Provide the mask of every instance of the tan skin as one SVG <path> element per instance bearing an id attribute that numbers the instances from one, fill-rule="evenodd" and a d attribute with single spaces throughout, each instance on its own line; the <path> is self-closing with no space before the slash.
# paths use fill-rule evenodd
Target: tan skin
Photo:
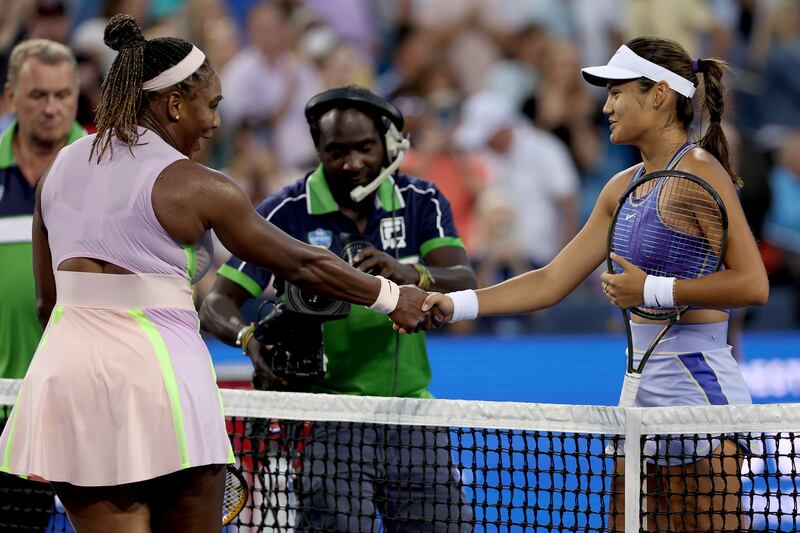
<path id="1" fill-rule="evenodd" d="M 719 193 L 729 216 L 728 245 L 724 259 L 725 269 L 700 279 L 677 281 L 675 287 L 676 303 L 704 308 L 686 311 L 678 324 L 699 324 L 727 321 L 727 314 L 719 309 L 761 305 L 767 301 L 769 289 L 766 273 L 754 239 L 747 224 L 732 181 L 718 161 L 702 149 L 695 148 L 684 156 L 676 168 L 700 176 Z M 602 190 L 588 221 L 572 241 L 546 266 L 476 292 L 481 316 L 526 313 L 553 306 L 569 294 L 597 268 L 605 262 L 607 233 L 617 204 L 639 165 L 615 174 Z M 608 97 L 603 110 L 610 120 L 611 141 L 616 144 L 631 144 L 640 149 L 646 172 L 663 170 L 676 150 L 688 140 L 688 133 L 675 119 L 675 94 L 664 81 L 644 93 L 634 81 L 608 85 Z M 706 475 L 703 482 L 727 483 L 729 493 L 735 494 L 742 459 L 733 457 L 738 448 L 736 443 L 725 440 L 712 453 L 711 458 L 698 461 L 688 467 L 661 468 L 670 479 L 672 496 L 668 501 L 652 502 L 650 507 L 684 509 L 693 506 L 686 495 L 687 471 L 693 469 Z M 601 280 L 611 303 L 621 308 L 643 305 L 644 272 L 621 258 L 615 258 L 616 263 L 625 268 L 622 274 L 602 273 Z M 674 531 L 734 530 L 738 524 L 737 500 L 729 497 L 725 503 L 730 512 L 724 515 L 727 522 L 722 523 L 722 515 L 715 515 L 713 524 L 701 521 L 693 524 L 672 523 Z M 621 459 L 615 466 L 616 479 L 614 505 L 619 511 L 611 525 L 619 531 L 624 530 L 624 463 Z M 436 323 L 446 323 L 452 316 L 453 301 L 443 294 L 429 294 L 422 309 L 433 309 Z M 723 502 L 717 501 L 714 508 L 720 509 Z M 633 316 L 638 323 L 646 320 Z"/>
<path id="2" fill-rule="evenodd" d="M 362 233 L 366 226 L 368 216 L 374 208 L 374 192 L 357 204 L 350 198 L 349 191 L 355 186 L 369 184 L 380 172 L 383 164 L 384 150 L 382 140 L 373 120 L 362 112 L 352 109 L 342 110 L 334 109 L 321 117 L 318 153 L 328 184 L 341 211 L 355 222 Z M 218 277 L 212 291 L 205 299 L 200 311 L 201 320 L 205 328 L 232 346 L 238 334 L 247 324 L 240 312 L 240 306 L 252 296 L 239 285 L 223 277 Z M 477 287 L 477 282 L 464 249 L 459 247 L 442 247 L 425 254 L 424 261 L 436 281 L 429 289 L 440 291 L 451 291 Z M 416 285 L 419 280 L 419 272 L 410 265 L 401 263 L 393 256 L 375 248 L 368 248 L 355 257 L 355 265 L 359 270 L 383 276 L 401 285 Z M 250 339 L 246 351 L 252 361 L 256 372 L 270 389 L 287 385 L 286 380 L 271 371 L 264 348 L 256 339 Z"/>
<path id="3" fill-rule="evenodd" d="M 157 218 L 167 232 L 181 244 L 194 244 L 212 227 L 224 245 L 239 257 L 265 266 L 301 287 L 357 304 L 371 305 L 381 288 L 378 280 L 351 267 L 331 253 L 293 239 L 263 219 L 253 208 L 245 192 L 230 178 L 190 160 L 181 160 L 167 167 L 157 179 L 152 192 L 152 203 Z M 111 530 L 131 532 L 170 531 L 198 532 L 219 531 L 225 471 L 224 465 L 209 465 L 188 469 L 141 483 L 97 488 L 79 487 L 64 483 L 53 483 L 54 489 L 65 504 L 68 514 L 80 533 L 103 532 Z M 189 156 L 220 126 L 218 106 L 222 98 L 219 79 L 212 70 L 201 80 L 193 99 L 175 90 L 167 90 L 144 110 L 139 118 L 139 124 L 152 130 L 183 154 Z M 56 302 L 56 291 L 49 243 L 40 208 L 44 177 L 38 185 L 33 227 L 34 271 L 40 320 L 46 323 Z M 420 310 L 425 292 L 412 287 L 402 287 L 397 307 L 390 317 L 408 331 L 416 330 L 426 317 Z M 58 270 L 110 274 L 134 274 L 121 266 L 85 257 L 69 259 L 58 265 Z M 170 505 L 159 505 L 169 496 Z"/>
<path id="4" fill-rule="evenodd" d="M 15 113 L 17 120 L 17 129 L 13 143 L 15 159 L 25 178 L 31 186 L 35 186 L 61 148 L 65 146 L 71 128 L 77 114 L 78 96 L 79 92 L 77 73 L 74 65 L 67 61 L 61 61 L 54 64 L 47 64 L 34 57 L 30 57 L 22 64 L 14 85 L 7 83 L 4 88 L 6 100 L 11 102 L 11 110 Z"/>

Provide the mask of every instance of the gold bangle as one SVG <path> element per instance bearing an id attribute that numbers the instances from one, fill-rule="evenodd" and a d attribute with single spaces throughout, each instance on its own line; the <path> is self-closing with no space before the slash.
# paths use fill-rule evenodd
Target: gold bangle
<path id="1" fill-rule="evenodd" d="M 423 265 L 419 263 L 414 263 L 412 266 L 417 270 L 419 274 L 419 278 L 418 282 L 416 286 L 422 290 L 426 290 L 435 282 L 428 268 Z"/>
<path id="2" fill-rule="evenodd" d="M 236 341 L 236 345 L 241 347 L 244 354 L 246 354 L 247 345 L 254 334 L 255 326 L 254 322 L 242 328 L 237 335 Z"/>

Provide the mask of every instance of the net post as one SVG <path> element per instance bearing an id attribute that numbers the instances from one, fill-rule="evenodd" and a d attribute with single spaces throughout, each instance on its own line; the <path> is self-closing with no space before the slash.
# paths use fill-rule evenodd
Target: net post
<path id="1" fill-rule="evenodd" d="M 641 433 L 641 413 L 639 408 L 626 407 L 624 411 L 625 429 L 625 442 L 624 446 L 625 462 L 625 533 L 638 533 L 640 528 L 641 484 L 641 472 L 642 464 L 640 443 Z"/>

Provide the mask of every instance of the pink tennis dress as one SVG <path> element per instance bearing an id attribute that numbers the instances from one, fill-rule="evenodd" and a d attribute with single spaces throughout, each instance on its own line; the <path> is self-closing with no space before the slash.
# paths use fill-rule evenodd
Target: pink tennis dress
<path id="1" fill-rule="evenodd" d="M 132 151 L 114 139 L 113 154 L 106 153 L 99 165 L 88 157 L 94 135 L 86 137 L 61 150 L 50 171 L 42 192 L 41 209 L 49 240 L 58 300 L 21 388 L 13 411 L 0 440 L 0 471 L 82 486 L 103 486 L 142 481 L 190 467 L 234 461 L 210 355 L 199 333 L 199 320 L 193 304 L 191 282 L 205 274 L 211 253 L 209 234 L 194 246 L 182 246 L 163 229 L 152 208 L 151 195 L 155 180 L 167 166 L 186 157 L 146 128 Z M 66 258 L 92 257 L 118 265 L 136 274 L 120 275 L 57 271 Z"/>

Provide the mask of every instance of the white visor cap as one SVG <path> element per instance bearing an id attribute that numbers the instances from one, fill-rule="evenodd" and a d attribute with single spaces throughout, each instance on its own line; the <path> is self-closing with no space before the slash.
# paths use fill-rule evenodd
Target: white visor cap
<path id="1" fill-rule="evenodd" d="M 666 81 L 672 89 L 690 99 L 695 93 L 695 85 L 687 79 L 634 53 L 631 49 L 623 44 L 616 52 L 607 65 L 583 68 L 582 75 L 587 82 L 593 85 L 605 87 L 609 80 L 631 80 L 644 77 L 655 82 Z"/>

